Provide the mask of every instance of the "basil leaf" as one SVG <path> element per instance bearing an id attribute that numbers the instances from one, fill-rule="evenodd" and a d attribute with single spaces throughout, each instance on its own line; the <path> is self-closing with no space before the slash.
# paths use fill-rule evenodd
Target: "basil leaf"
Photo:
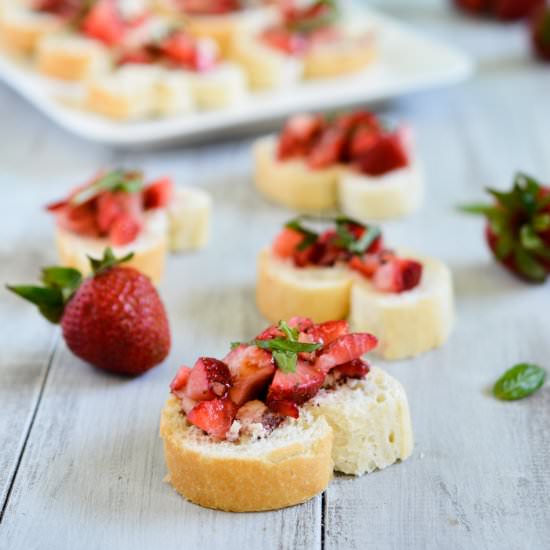
<path id="1" fill-rule="evenodd" d="M 237 348 L 242 345 L 242 342 L 239 342 L 235 341 L 230 343 L 230 349 L 233 350 Z"/>
<path id="2" fill-rule="evenodd" d="M 317 350 L 322 347 L 322 343 L 309 343 L 292 341 L 281 338 L 274 338 L 267 340 L 255 340 L 253 344 L 262 349 L 273 351 L 280 351 L 296 353 L 304 352 L 309 353 Z"/>
<path id="3" fill-rule="evenodd" d="M 130 193 L 134 193 L 140 191 L 143 186 L 143 179 L 140 173 L 136 172 L 130 172 L 126 173 L 121 170 L 116 170 L 109 172 L 75 195 L 71 201 L 74 205 L 80 205 L 85 203 L 104 191 L 122 191 Z"/>
<path id="4" fill-rule="evenodd" d="M 368 227 L 359 240 L 355 241 L 350 247 L 350 252 L 358 254 L 362 254 L 367 251 L 374 241 L 380 236 L 381 232 L 380 227 L 372 226 Z"/>
<path id="5" fill-rule="evenodd" d="M 505 400 L 516 400 L 524 398 L 530 395 L 536 391 L 543 385 L 546 374 L 545 370 L 536 365 L 527 363 L 521 363 L 513 367 L 507 371 L 498 379 L 493 388 L 493 393 L 498 399 Z"/>
<path id="6" fill-rule="evenodd" d="M 298 251 L 303 251 L 316 242 L 319 236 L 318 233 L 305 227 L 304 226 L 300 218 L 296 218 L 286 223 L 285 226 L 287 228 L 292 229 L 302 234 L 304 238 L 297 248 Z"/>
<path id="7" fill-rule="evenodd" d="M 278 326 L 280 330 L 284 332 L 288 339 L 292 341 L 297 341 L 298 337 L 299 337 L 299 333 L 297 329 L 289 327 L 289 326 L 286 321 L 280 321 Z"/>
<path id="8" fill-rule="evenodd" d="M 288 352 L 280 351 L 273 351 L 273 357 L 276 363 L 278 368 L 283 372 L 287 374 L 296 372 L 297 364 L 297 354 Z"/>

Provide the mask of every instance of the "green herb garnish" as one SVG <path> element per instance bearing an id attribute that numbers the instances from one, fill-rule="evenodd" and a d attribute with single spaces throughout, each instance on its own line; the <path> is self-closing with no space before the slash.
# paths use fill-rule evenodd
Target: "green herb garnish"
<path id="1" fill-rule="evenodd" d="M 131 193 L 140 192 L 144 184 L 142 173 L 138 172 L 125 172 L 121 170 L 114 170 L 103 175 L 90 185 L 78 193 L 72 198 L 71 203 L 75 205 L 80 205 L 90 200 L 102 192 L 107 191 L 121 191 Z"/>
<path id="2" fill-rule="evenodd" d="M 498 379 L 493 388 L 493 393 L 498 399 L 505 400 L 518 400 L 527 397 L 536 391 L 543 385 L 546 374 L 545 370 L 535 364 L 521 363 L 513 367 L 507 371 Z"/>

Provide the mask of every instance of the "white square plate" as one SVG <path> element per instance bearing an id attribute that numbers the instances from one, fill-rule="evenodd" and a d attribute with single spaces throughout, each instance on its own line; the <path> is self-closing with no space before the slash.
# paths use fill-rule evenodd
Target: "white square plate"
<path id="1" fill-rule="evenodd" d="M 377 62 L 361 73 L 343 78 L 301 83 L 294 87 L 267 93 L 255 94 L 243 105 L 223 110 L 203 112 L 177 117 L 130 122 L 118 122 L 72 108 L 58 100 L 56 96 L 79 92 L 78 87 L 53 81 L 37 74 L 28 67 L 0 54 L 0 77 L 37 108 L 62 127 L 79 136 L 97 142 L 122 147 L 144 146 L 169 141 L 198 140 L 269 122 L 297 111 L 308 110 L 334 109 L 346 105 L 379 101 L 418 90 L 455 83 L 468 77 L 473 71 L 473 63 L 466 55 L 456 49 L 424 36 L 389 17 L 370 11 L 361 11 L 360 16 L 373 25 L 377 34 L 379 53 Z"/>

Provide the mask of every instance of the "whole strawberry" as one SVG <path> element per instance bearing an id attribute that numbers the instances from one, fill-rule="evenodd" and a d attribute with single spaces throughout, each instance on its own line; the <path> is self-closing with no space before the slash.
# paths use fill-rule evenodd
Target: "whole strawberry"
<path id="1" fill-rule="evenodd" d="M 485 232 L 488 245 L 498 261 L 514 274 L 527 281 L 537 283 L 545 282 L 550 272 L 550 187 L 543 186 L 534 179 L 523 174 L 517 174 L 511 191 L 505 192 L 487 189 L 495 200 L 494 205 L 468 205 L 461 208 L 464 212 L 483 215 L 488 219 Z"/>
<path id="2" fill-rule="evenodd" d="M 536 55 L 541 59 L 546 61 L 550 61 L 550 4 L 542 0 L 533 11 L 530 21 L 531 40 L 533 49 Z"/>
<path id="3" fill-rule="evenodd" d="M 139 375 L 163 361 L 170 351 L 170 331 L 165 309 L 155 288 L 147 277 L 133 268 L 119 265 L 131 258 L 132 254 L 116 260 L 111 249 L 107 247 L 101 260 L 90 259 L 94 273 L 88 278 L 84 279 L 79 271 L 71 268 L 51 267 L 43 269 L 42 278 L 43 286 L 7 286 L 10 290 L 38 306 L 41 313 L 52 323 L 61 323 L 63 335 L 68 347 L 75 355 L 101 369 L 127 375 Z"/>

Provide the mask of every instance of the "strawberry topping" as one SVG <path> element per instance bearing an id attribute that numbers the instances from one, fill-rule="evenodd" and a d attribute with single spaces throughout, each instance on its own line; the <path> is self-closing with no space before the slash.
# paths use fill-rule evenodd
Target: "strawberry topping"
<path id="1" fill-rule="evenodd" d="M 419 284 L 422 273 L 422 264 L 415 260 L 398 258 L 394 257 L 380 266 L 373 275 L 373 282 L 375 287 L 382 292 L 400 293 L 414 288 Z"/>
<path id="2" fill-rule="evenodd" d="M 109 46 L 120 44 L 123 40 L 128 27 L 117 7 L 116 0 L 99 0 L 93 3 L 85 18 L 82 23 L 82 30 L 85 34 L 102 42 Z"/>
<path id="3" fill-rule="evenodd" d="M 172 199 L 174 191 L 174 186 L 170 177 L 163 177 L 149 184 L 144 190 L 143 202 L 145 209 L 166 208 Z"/>
<path id="4" fill-rule="evenodd" d="M 242 8 L 242 4 L 241 0 L 179 0 L 178 4 L 185 13 L 195 15 L 208 15 L 223 14 L 239 10 Z"/>
<path id="5" fill-rule="evenodd" d="M 369 373 L 369 365 L 360 358 L 377 344 L 376 337 L 365 333 L 350 334 L 347 321 L 331 321 L 315 325 L 309 318 L 295 317 L 286 322 L 282 321 L 266 329 L 250 342 L 235 344 L 222 361 L 201 357 L 192 368 L 181 367 L 171 384 L 171 391 L 180 401 L 181 410 L 190 422 L 215 438 L 234 441 L 243 435 L 258 436 L 258 424 L 264 436 L 281 424 L 286 417 L 299 418 L 301 406 L 316 395 L 324 387 L 331 387 L 349 378 L 363 378 Z M 232 426 L 233 419 L 240 422 Z"/>
<path id="6" fill-rule="evenodd" d="M 290 118 L 285 125 L 279 138 L 277 156 L 282 161 L 300 157 L 313 170 L 322 169 L 340 164 L 349 164 L 360 172 L 373 177 L 380 176 L 409 165 L 410 131 L 405 126 L 393 131 L 386 130 L 374 114 L 366 111 L 358 111 L 340 115 L 330 120 L 319 115 L 300 114 Z"/>

